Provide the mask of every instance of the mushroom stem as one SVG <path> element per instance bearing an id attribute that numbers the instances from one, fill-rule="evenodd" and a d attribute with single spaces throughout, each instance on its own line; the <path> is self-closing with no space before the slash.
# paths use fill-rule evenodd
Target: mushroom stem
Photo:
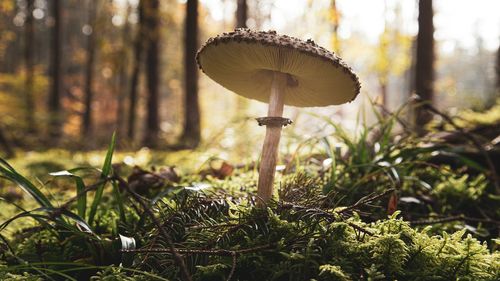
<path id="1" fill-rule="evenodd" d="M 266 126 L 266 134 L 263 146 L 259 171 L 258 192 L 259 202 L 258 200 L 258 205 L 263 206 L 272 198 L 273 190 L 273 184 L 276 166 L 278 148 L 281 134 L 282 126 Z M 279 72 L 274 72 L 269 103 L 268 113 L 268 117 L 282 117 L 284 105 L 284 91 L 287 81 L 287 74 Z"/>

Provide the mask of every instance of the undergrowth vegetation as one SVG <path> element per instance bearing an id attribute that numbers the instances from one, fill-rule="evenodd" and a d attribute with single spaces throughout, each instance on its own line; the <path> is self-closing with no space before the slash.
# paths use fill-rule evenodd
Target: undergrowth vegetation
<path id="1" fill-rule="evenodd" d="M 500 280 L 499 230 L 500 226 L 499 192 L 495 166 L 491 166 L 490 152 L 498 148 L 494 143 L 489 149 L 477 148 L 474 136 L 460 130 L 470 142 L 448 145 L 433 134 L 420 138 L 413 136 L 397 115 L 378 116 L 379 123 L 364 128 L 354 137 L 329 120 L 323 119 L 336 133 L 308 140 L 315 152 L 305 155 L 300 151 L 305 145 L 298 145 L 297 152 L 286 156 L 280 168 L 275 199 L 264 208 L 257 208 L 255 163 L 240 165 L 223 162 L 202 170 L 180 173 L 172 167 L 147 170 L 112 161 L 114 152 L 114 136 L 99 170 L 88 166 L 70 169 L 64 165 L 42 165 L 34 167 L 33 173 L 45 178 L 40 182 L 32 180 L 5 161 L 0 159 L 0 171 L 2 188 L 0 238 L 0 280 L 452 280 Z M 27 193 L 34 200 L 23 200 L 15 196 L 14 184 Z"/>

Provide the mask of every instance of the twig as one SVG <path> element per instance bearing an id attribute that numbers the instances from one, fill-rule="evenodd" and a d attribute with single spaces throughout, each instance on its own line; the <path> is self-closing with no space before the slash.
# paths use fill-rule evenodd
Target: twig
<path id="1" fill-rule="evenodd" d="M 196 249 L 174 249 L 176 253 L 187 254 L 201 254 L 223 256 L 232 256 L 232 263 L 231 270 L 226 280 L 227 281 L 231 280 L 233 276 L 236 269 L 237 257 L 243 254 L 251 253 L 256 252 L 270 248 L 274 244 L 268 244 L 266 245 L 258 246 L 250 248 L 236 250 L 216 249 L 218 250 Z M 161 248 L 152 248 L 148 249 L 123 249 L 119 252 L 126 253 L 172 253 L 171 249 Z"/>
<path id="2" fill-rule="evenodd" d="M 105 183 L 110 180 L 109 178 L 105 178 L 100 180 L 96 183 L 86 187 L 85 188 L 82 192 L 79 193 L 75 196 L 71 198 L 59 207 L 61 209 L 68 209 L 69 205 L 80 198 L 82 196 L 86 195 L 87 192 L 97 189 L 100 185 Z"/>
<path id="3" fill-rule="evenodd" d="M 393 188 L 390 188 L 383 192 L 384 193 L 374 195 L 370 197 L 367 197 L 369 196 L 360 199 L 359 201 L 352 205 L 348 206 L 343 209 L 339 211 L 337 211 L 337 213 L 342 214 L 346 213 L 352 210 L 357 208 L 362 205 L 370 203 L 395 191 L 397 189 Z"/>
<path id="4" fill-rule="evenodd" d="M 195 249 L 175 249 L 176 253 L 189 254 L 201 254 L 223 256 L 232 256 L 232 263 L 231 270 L 226 280 L 227 281 L 231 280 L 233 276 L 236 269 L 237 257 L 243 254 L 255 252 L 266 249 L 270 248 L 273 244 L 268 244 L 266 245 L 258 246 L 250 248 L 235 250 L 217 249 L 219 250 Z M 168 253 L 172 250 L 164 248 L 151 248 L 149 249 L 123 249 L 119 252 L 126 253 Z"/>
<path id="5" fill-rule="evenodd" d="M 257 252 L 261 250 L 269 249 L 273 244 L 267 244 L 265 245 L 257 246 L 255 247 L 236 250 L 218 249 L 212 249 L 214 250 L 206 249 L 183 249 L 173 248 L 177 253 L 186 254 L 201 254 L 221 256 L 231 256 L 235 255 L 238 256 L 244 254 L 250 253 Z M 123 249 L 119 251 L 127 253 L 166 253 L 172 251 L 168 248 L 154 248 L 150 249 Z"/>
<path id="6" fill-rule="evenodd" d="M 356 224 L 351 222 L 346 222 L 348 225 L 359 231 L 367 234 L 371 236 L 376 236 L 376 234 Z"/>
<path id="7" fill-rule="evenodd" d="M 484 157 L 490 169 L 492 179 L 496 189 L 497 193 L 500 193 L 500 183 L 496 171 L 495 166 L 492 161 L 490 157 L 481 144 L 474 135 L 466 131 L 461 127 L 454 122 L 453 119 L 444 113 L 443 113 L 430 104 L 428 103 L 423 103 L 424 108 L 435 114 L 440 116 L 473 144 L 479 151 Z"/>
<path id="8" fill-rule="evenodd" d="M 311 208 L 284 202 L 282 204 L 281 202 L 281 207 L 295 209 L 309 211 L 314 211 L 327 218 L 332 221 L 337 221 L 337 219 L 334 214 L 328 212 L 324 210 L 317 208 Z M 343 218 L 341 213 L 334 211 L 334 213 L 340 215 L 340 221 L 342 221 L 346 223 L 355 229 L 359 231 L 367 234 L 371 236 L 375 236 L 375 233 L 372 232 L 352 222 L 345 221 L 345 219 Z"/>
<path id="9" fill-rule="evenodd" d="M 463 215 L 455 215 L 457 216 L 453 216 L 442 218 L 434 219 L 420 220 L 410 221 L 408 222 L 412 225 L 429 225 L 443 223 L 457 221 L 467 221 L 476 222 L 489 223 L 493 224 L 500 225 L 500 222 L 495 220 L 487 219 L 475 218 L 467 217 Z"/>
<path id="10" fill-rule="evenodd" d="M 234 252 L 232 255 L 232 265 L 231 270 L 226 280 L 226 281 L 230 281 L 232 277 L 234 274 L 236 268 L 237 258 L 236 254 Z"/>
<path id="11" fill-rule="evenodd" d="M 224 224 L 208 225 L 209 226 L 202 225 L 198 225 L 186 226 L 187 228 L 195 230 L 202 229 L 222 228 L 237 226 L 237 224 L 236 224 L 226 223 L 228 224 Z"/>
<path id="12" fill-rule="evenodd" d="M 152 219 L 153 223 L 157 226 L 160 233 L 164 238 L 167 242 L 169 251 L 172 255 L 174 260 L 180 268 L 181 275 L 185 281 L 191 281 L 192 279 L 189 273 L 182 257 L 178 253 L 175 248 L 173 244 L 172 238 L 170 236 L 161 225 L 158 220 L 151 211 L 148 205 L 142 199 L 138 194 L 136 194 L 122 178 L 118 176 L 114 176 L 112 180 L 117 180 L 119 184 L 123 189 L 127 190 L 130 195 L 141 205 L 147 215 Z"/>
<path id="13" fill-rule="evenodd" d="M 409 124 L 407 124 L 404 120 L 400 118 L 398 113 L 402 110 L 403 107 L 401 107 L 401 109 L 396 111 L 396 113 L 395 113 L 391 111 L 385 106 L 383 104 L 377 103 L 373 103 L 382 110 L 383 114 L 385 114 L 395 118 L 395 119 L 403 128 L 406 132 L 411 132 Z"/>

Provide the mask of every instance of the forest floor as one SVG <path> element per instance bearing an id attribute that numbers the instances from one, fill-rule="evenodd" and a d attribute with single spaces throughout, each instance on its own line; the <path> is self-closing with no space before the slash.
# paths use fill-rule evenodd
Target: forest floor
<path id="1" fill-rule="evenodd" d="M 307 152 L 283 154 L 277 170 L 275 199 L 264 208 L 256 206 L 257 167 L 254 161 L 219 158 L 217 151 L 201 149 L 196 151 L 160 152 L 144 149 L 134 152 L 116 152 L 113 139 L 107 151 L 73 153 L 64 150 L 18 153 L 19 157 L 0 162 L 0 280 L 365 280 L 500 280 L 500 195 L 498 183 L 498 119 L 484 121 L 481 114 L 468 118 L 475 122 L 473 126 L 464 126 L 463 120 L 442 120 L 426 137 L 417 137 L 401 128 L 397 116 L 380 116 L 378 123 L 364 129 L 354 138 L 334 123 L 329 124 L 336 129 L 332 135 L 318 137 Z"/>

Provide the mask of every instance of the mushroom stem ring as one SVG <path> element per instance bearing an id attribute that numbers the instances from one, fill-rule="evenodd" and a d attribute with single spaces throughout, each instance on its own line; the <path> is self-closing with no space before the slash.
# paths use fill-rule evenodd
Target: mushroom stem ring
<path id="1" fill-rule="evenodd" d="M 256 118 L 257 121 L 259 126 L 272 126 L 285 127 L 292 124 L 293 122 L 292 120 L 288 118 L 278 117 L 259 117 L 261 118 Z"/>

